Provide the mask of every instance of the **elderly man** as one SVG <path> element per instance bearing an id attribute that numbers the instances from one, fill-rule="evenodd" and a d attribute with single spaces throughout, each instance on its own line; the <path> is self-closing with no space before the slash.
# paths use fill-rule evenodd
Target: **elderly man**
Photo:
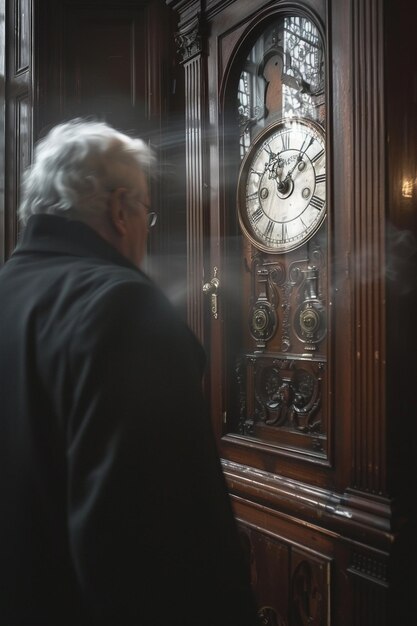
<path id="1" fill-rule="evenodd" d="M 25 175 L 19 216 L 24 227 L 19 245 L 0 273 L 0 443 L 2 506 L 0 529 L 1 558 L 0 623 L 5 625 L 50 626 L 108 624 L 114 626 L 254 626 L 256 615 L 232 512 L 201 391 L 204 356 L 201 346 L 159 290 L 139 268 L 145 252 L 148 229 L 154 222 L 145 174 L 155 161 L 145 142 L 127 136 L 102 123 L 75 120 L 54 128 L 37 146 L 34 162 Z"/>

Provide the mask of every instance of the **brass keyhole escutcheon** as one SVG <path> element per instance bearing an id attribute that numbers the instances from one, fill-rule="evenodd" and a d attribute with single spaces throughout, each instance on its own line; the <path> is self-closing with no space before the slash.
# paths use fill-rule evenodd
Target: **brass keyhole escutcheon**
<path id="1" fill-rule="evenodd" d="M 215 320 L 218 318 L 218 290 L 220 286 L 220 282 L 218 276 L 218 268 L 214 266 L 213 271 L 213 275 L 212 279 L 208 282 L 204 283 L 202 288 L 205 295 L 210 295 L 211 308 L 211 312 Z"/>

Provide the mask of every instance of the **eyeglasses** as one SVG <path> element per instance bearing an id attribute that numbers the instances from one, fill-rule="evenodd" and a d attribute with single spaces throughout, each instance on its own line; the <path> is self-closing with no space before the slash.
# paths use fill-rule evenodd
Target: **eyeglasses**
<path id="1" fill-rule="evenodd" d="M 156 212 L 148 212 L 147 214 L 147 218 L 148 228 L 153 228 L 155 225 L 157 221 L 157 218 L 158 216 Z"/>
<path id="2" fill-rule="evenodd" d="M 152 228 L 156 225 L 158 216 L 157 212 L 149 211 L 149 206 L 142 201 L 141 200 L 137 200 L 137 202 L 143 206 L 145 208 L 146 212 L 147 225 L 148 229 Z M 115 190 L 116 189 L 109 189 L 108 192 L 112 194 Z"/>
<path id="3" fill-rule="evenodd" d="M 148 205 L 143 202 L 143 201 L 139 200 L 139 204 L 140 204 L 146 209 L 147 213 L 146 215 L 147 219 L 147 223 L 148 229 L 153 228 L 157 221 L 158 214 L 155 212 L 147 210 L 149 209 Z"/>

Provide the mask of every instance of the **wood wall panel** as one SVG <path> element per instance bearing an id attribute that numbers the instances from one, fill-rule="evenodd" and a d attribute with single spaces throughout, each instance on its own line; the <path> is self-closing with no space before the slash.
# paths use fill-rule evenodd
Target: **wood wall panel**
<path id="1" fill-rule="evenodd" d="M 252 586 L 260 609 L 263 614 L 268 614 L 266 608 L 272 609 L 279 623 L 285 624 L 288 611 L 288 605 L 290 593 L 288 574 L 290 567 L 291 553 L 290 546 L 279 540 L 247 527 L 244 535 L 250 547 L 250 562 Z"/>
<path id="2" fill-rule="evenodd" d="M 385 450 L 385 362 L 386 358 L 384 337 L 385 321 L 385 247 L 384 144 L 385 140 L 384 111 L 382 4 L 382 0 L 352 0 L 353 22 L 352 69 L 354 77 L 353 92 L 354 111 L 353 176 L 352 187 L 354 191 L 352 264 L 354 325 L 354 353 L 355 357 L 353 431 L 354 443 L 353 484 L 355 488 L 379 495 L 386 493 Z"/>
<path id="3" fill-rule="evenodd" d="M 164 114 L 169 104 L 170 76 L 173 40 L 169 33 L 171 14 L 162 0 L 150 2 L 133 2 L 129 0 L 90 0 L 83 2 L 79 0 L 42 0 L 39 6 L 36 23 L 38 75 L 37 130 L 41 133 L 55 123 L 73 116 L 91 116 L 105 120 L 126 131 L 139 134 L 159 146 Z M 56 62 L 49 62 L 52 56 Z"/>
<path id="4" fill-rule="evenodd" d="M 20 190 L 19 185 L 24 172 L 30 163 L 32 150 L 31 151 L 32 137 L 32 110 L 29 98 L 26 94 L 16 99 L 15 122 L 16 150 L 16 177 L 15 181 L 16 187 L 16 196 L 17 206 L 19 206 L 20 200 Z"/>
<path id="5" fill-rule="evenodd" d="M 310 624 L 317 626 L 331 626 L 330 600 L 332 559 L 318 550 L 310 550 L 300 547 L 292 537 L 279 536 L 251 524 L 240 523 L 240 529 L 243 545 L 247 555 L 252 585 L 259 609 L 260 623 L 269 626 L 303 626 Z"/>
<path id="6" fill-rule="evenodd" d="M 380 586 L 371 584 L 366 579 L 352 577 L 353 595 L 353 604 L 351 608 L 352 624 L 359 626 L 378 626 L 384 624 L 390 624 L 390 626 L 394 626 L 395 623 L 387 622 L 387 606 L 385 589 Z"/>
<path id="7" fill-rule="evenodd" d="M 291 624 L 302 626 L 306 624 L 314 624 L 318 626 L 330 626 L 330 599 L 332 591 L 331 587 L 330 564 L 328 560 L 319 555 L 294 547 L 292 551 L 290 577 L 291 584 L 290 605 Z"/>
<path id="8" fill-rule="evenodd" d="M 151 205 L 158 214 L 158 223 L 148 239 L 148 254 L 144 262 L 144 268 L 161 286 L 177 306 L 185 309 L 185 221 L 183 173 L 185 169 L 184 148 L 184 120 L 176 120 L 176 135 L 170 133 L 168 113 L 181 89 L 173 84 L 175 40 L 173 34 L 173 15 L 162 0 L 39 0 L 36 24 L 37 96 L 35 111 L 35 136 L 43 135 L 51 126 L 74 117 L 84 117 L 102 120 L 132 135 L 140 136 L 156 150 L 158 164 L 156 174 L 162 174 L 164 182 L 161 186 L 159 175 L 151 180 Z M 179 145 L 173 145 L 174 136 Z"/>
<path id="9" fill-rule="evenodd" d="M 19 191 L 22 173 L 31 160 L 33 141 L 32 116 L 33 91 L 32 84 L 32 19 L 33 5 L 32 0 L 15 0 L 6 4 L 6 39 L 7 61 L 5 87 L 6 100 L 5 157 L 5 208 L 4 231 L 4 257 L 7 258 L 15 246 L 18 235 L 18 228 L 17 211 L 19 200 Z"/>
<path id="10" fill-rule="evenodd" d="M 17 0 L 15 7 L 16 40 L 16 47 L 15 51 L 16 55 L 15 64 L 15 74 L 19 73 L 29 69 L 31 54 L 30 18 L 30 0 Z"/>
<path id="11" fill-rule="evenodd" d="M 5 99 L 6 55 L 6 31 L 5 16 L 6 0 L 0 0 L 0 265 L 4 262 L 5 258 L 5 167 L 5 144 L 6 126 L 5 111 Z"/>

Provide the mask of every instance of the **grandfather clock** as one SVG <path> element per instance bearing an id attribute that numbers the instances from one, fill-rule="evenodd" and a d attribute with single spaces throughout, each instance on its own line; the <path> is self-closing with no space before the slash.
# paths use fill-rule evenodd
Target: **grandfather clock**
<path id="1" fill-rule="evenodd" d="M 209 351 L 208 396 L 224 469 L 247 554 L 262 624 L 289 625 L 374 626 L 408 624 L 409 594 L 415 587 L 415 576 L 408 574 L 407 555 L 413 554 L 412 511 L 407 485 L 413 468 L 413 437 L 417 403 L 410 392 L 416 374 L 412 347 L 415 292 L 417 162 L 416 155 L 416 71 L 411 60 L 416 52 L 405 1 L 393 7 L 381 0 L 203 1 L 167 1 L 179 15 L 177 41 L 185 79 L 188 321 Z M 395 79 L 399 65 L 408 79 L 404 83 Z"/>

